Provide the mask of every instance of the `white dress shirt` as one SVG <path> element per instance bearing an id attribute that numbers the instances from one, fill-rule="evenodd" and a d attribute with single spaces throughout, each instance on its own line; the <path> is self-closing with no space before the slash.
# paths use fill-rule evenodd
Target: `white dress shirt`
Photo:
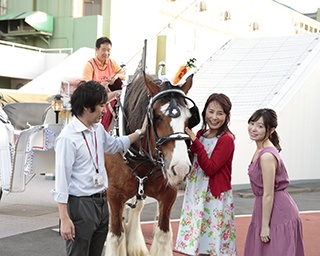
<path id="1" fill-rule="evenodd" d="M 114 154 L 114 153 L 126 151 L 130 145 L 130 141 L 128 136 L 114 137 L 109 135 L 109 134 L 100 123 L 95 124 L 92 130 L 88 129 L 76 116 L 69 124 L 65 126 L 55 142 L 55 188 L 51 192 L 53 199 L 58 202 L 63 203 L 67 203 L 69 195 L 80 196 L 88 196 L 100 192 L 108 187 L 108 180 L 106 170 L 104 164 L 104 153 Z M 97 174 L 96 169 L 98 169 L 98 173 L 102 175 L 104 181 L 103 186 L 95 187 L 93 183 L 93 176 Z M 84 133 L 86 140 L 83 136 Z"/>

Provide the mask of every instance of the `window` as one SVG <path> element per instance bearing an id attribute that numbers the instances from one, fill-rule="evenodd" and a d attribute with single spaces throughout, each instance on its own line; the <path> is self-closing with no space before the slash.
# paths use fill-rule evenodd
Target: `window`
<path id="1" fill-rule="evenodd" d="M 204 1 L 200 1 L 199 6 L 199 12 L 202 12 L 207 10 L 206 7 L 206 3 Z"/>
<path id="2" fill-rule="evenodd" d="M 259 30 L 259 24 L 256 22 L 252 22 L 251 24 L 250 22 L 249 29 L 250 31 L 254 31 Z"/>
<path id="3" fill-rule="evenodd" d="M 9 31 L 16 31 L 21 30 L 21 21 L 19 20 L 11 20 L 9 23 Z"/>
<path id="4" fill-rule="evenodd" d="M 101 1 L 103 0 L 84 0 L 84 16 L 99 15 L 100 15 L 102 14 L 101 9 L 102 9 L 102 5 Z"/>
<path id="5" fill-rule="evenodd" d="M 7 0 L 0 0 L 0 15 L 3 15 L 7 13 Z"/>
<path id="6" fill-rule="evenodd" d="M 15 20 L 9 20 L 9 30 L 7 32 L 11 33 L 22 32 L 31 32 L 35 31 L 35 28 L 34 28 L 27 23 L 22 19 L 19 19 Z"/>
<path id="7" fill-rule="evenodd" d="M 221 20 L 224 21 L 231 20 L 231 15 L 229 11 L 224 11 L 226 12 L 222 12 L 220 15 Z"/>

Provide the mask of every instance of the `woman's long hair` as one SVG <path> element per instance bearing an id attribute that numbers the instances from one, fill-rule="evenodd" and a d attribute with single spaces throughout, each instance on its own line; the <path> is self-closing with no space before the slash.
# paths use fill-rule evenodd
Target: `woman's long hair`
<path id="1" fill-rule="evenodd" d="M 250 118 L 249 117 L 248 123 L 257 121 L 262 117 L 264 125 L 266 128 L 266 134 L 264 139 L 268 138 L 277 149 L 279 153 L 281 151 L 281 147 L 279 141 L 279 137 L 275 129 L 272 133 L 271 130 L 272 128 L 276 129 L 278 124 L 276 112 L 274 110 L 267 108 L 262 108 L 264 109 L 259 109 L 254 112 Z"/>

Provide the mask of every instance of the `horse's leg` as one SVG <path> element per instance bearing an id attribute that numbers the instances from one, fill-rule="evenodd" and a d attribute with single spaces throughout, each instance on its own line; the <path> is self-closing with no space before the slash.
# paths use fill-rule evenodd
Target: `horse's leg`
<path id="1" fill-rule="evenodd" d="M 123 224 L 123 218 L 122 214 L 118 214 L 123 212 L 125 202 L 115 193 L 112 192 L 111 188 L 108 188 L 108 198 L 110 210 L 110 216 L 109 231 L 107 237 L 106 246 L 106 250 L 105 256 L 126 256 L 126 246 L 124 229 Z"/>
<path id="2" fill-rule="evenodd" d="M 161 256 L 165 255 L 168 256 L 172 256 L 172 232 L 170 220 L 170 216 L 171 210 L 176 198 L 177 194 L 177 188 L 167 187 L 167 190 L 165 191 L 157 198 L 159 205 L 158 225 L 156 226 L 155 231 L 154 238 L 151 246 L 150 255 L 155 256 Z"/>
<path id="3" fill-rule="evenodd" d="M 105 154 L 105 164 L 108 176 L 108 187 L 107 192 L 110 210 L 109 232 L 107 237 L 106 248 L 106 256 L 127 256 L 126 246 L 125 225 L 125 220 L 124 216 L 125 206 L 126 201 L 130 198 L 135 194 L 137 185 L 136 180 L 132 173 L 131 169 L 125 164 L 122 154 L 117 154 L 110 155 Z M 132 182 L 134 186 L 131 186 Z"/>
<path id="4" fill-rule="evenodd" d="M 122 220 L 122 226 L 124 230 L 123 234 L 124 236 L 123 240 L 121 242 L 119 250 L 119 256 L 123 256 L 125 255 L 127 256 L 128 255 L 127 252 L 126 240 L 127 242 L 126 233 L 126 217 L 125 212 L 126 214 L 126 209 L 127 208 L 123 207 Z"/>
<path id="5" fill-rule="evenodd" d="M 138 200 L 135 208 L 129 208 L 128 222 L 126 226 L 127 247 L 127 251 L 129 256 L 145 256 L 149 255 L 149 254 L 145 241 L 142 231 L 140 221 L 141 212 L 144 206 L 144 200 Z M 135 198 L 132 200 L 136 200 Z"/>

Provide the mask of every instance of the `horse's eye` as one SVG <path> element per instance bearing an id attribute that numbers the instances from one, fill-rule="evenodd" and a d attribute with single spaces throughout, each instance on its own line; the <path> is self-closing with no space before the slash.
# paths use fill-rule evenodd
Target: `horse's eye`
<path id="1" fill-rule="evenodd" d="M 155 114 L 154 118 L 154 122 L 156 123 L 160 123 L 162 120 L 162 116 L 158 114 Z"/>

